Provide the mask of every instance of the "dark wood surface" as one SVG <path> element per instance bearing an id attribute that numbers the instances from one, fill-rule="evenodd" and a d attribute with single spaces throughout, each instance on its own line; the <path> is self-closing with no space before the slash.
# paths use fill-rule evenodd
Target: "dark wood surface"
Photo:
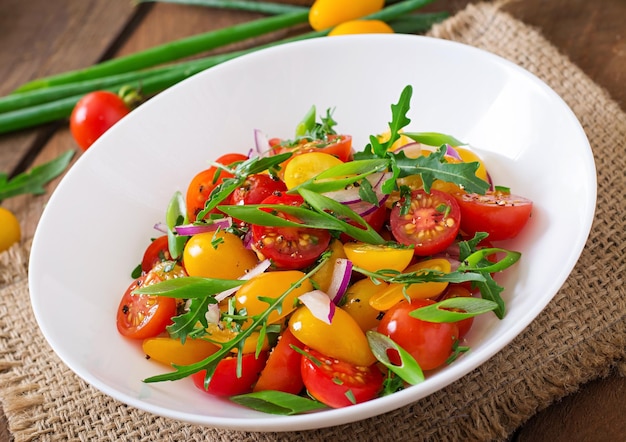
<path id="1" fill-rule="evenodd" d="M 46 75 L 91 65 L 95 62 L 193 34 L 256 18 L 258 14 L 208 9 L 202 7 L 162 4 L 136 6 L 128 0 L 0 0 L 0 95 L 5 95 L 23 82 Z M 599 85 L 607 91 L 626 112 L 626 0 L 520 0 L 507 3 L 503 9 L 537 29 Z M 586 384 L 580 390 L 545 410 L 541 410 L 511 437 L 511 441 L 587 441 L 626 440 L 626 420 L 623 413 L 626 408 L 626 378 L 615 375 Z M 14 174 L 51 159 L 75 146 L 65 121 L 7 135 L 0 135 L 0 171 Z M 20 218 L 24 238 L 32 237 L 46 201 L 59 180 L 49 184 L 47 196 L 23 196 L 12 198 L 1 203 Z M 468 5 L 469 0 L 441 0 L 429 5 L 425 10 L 446 10 L 452 14 Z M 5 420 L 0 412 L 0 441 L 9 438 Z M 302 0 L 291 3 L 308 3 Z"/>

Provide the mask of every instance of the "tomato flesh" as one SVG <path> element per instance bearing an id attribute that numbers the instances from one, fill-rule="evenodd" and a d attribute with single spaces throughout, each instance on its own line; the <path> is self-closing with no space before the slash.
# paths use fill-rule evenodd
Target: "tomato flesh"
<path id="1" fill-rule="evenodd" d="M 115 124 L 131 111 L 121 97 L 114 93 L 107 91 L 94 91 L 86 95 L 79 100 L 74 107 L 70 116 L 70 130 L 76 143 L 85 151 L 102 135 Z"/>
<path id="2" fill-rule="evenodd" d="M 206 393 L 217 396 L 229 396 L 247 393 L 251 391 L 253 385 L 257 380 L 267 360 L 267 351 L 262 351 L 257 359 L 254 353 L 250 353 L 242 355 L 241 376 L 237 376 L 237 357 L 227 357 L 219 361 L 207 388 L 204 385 L 206 370 L 202 370 L 191 375 L 194 384 L 197 388 Z"/>
<path id="3" fill-rule="evenodd" d="M 281 227 L 252 225 L 253 248 L 266 258 L 271 260 L 278 269 L 301 269 L 310 265 L 326 250 L 331 240 L 331 236 L 328 230 L 303 227 Z M 262 204 L 279 204 L 299 206 L 303 203 L 303 199 L 298 195 L 279 194 L 281 195 L 272 195 L 263 200 Z M 278 211 L 278 215 L 291 221 L 300 222 L 293 217 Z"/>
<path id="4" fill-rule="evenodd" d="M 141 265 L 142 271 L 147 273 L 158 263 L 167 260 L 171 260 L 171 256 L 169 252 L 168 239 L 167 235 L 159 237 L 152 241 L 150 245 L 145 250 Z"/>
<path id="5" fill-rule="evenodd" d="M 423 190 L 419 189 L 411 192 L 410 206 L 406 214 L 401 213 L 404 204 L 403 200 L 393 206 L 390 216 L 390 224 L 392 233 L 397 241 L 402 244 L 414 246 L 414 253 L 419 256 L 428 256 L 445 250 L 455 239 L 460 228 L 461 214 L 459 206 L 455 198 L 446 193 L 432 189 L 429 194 Z"/>
<path id="6" fill-rule="evenodd" d="M 388 336 L 401 347 L 412 355 L 423 370 L 431 370 L 442 366 L 452 353 L 454 344 L 460 335 L 457 323 L 436 323 L 424 321 L 409 316 L 410 311 L 435 303 L 431 300 L 420 299 L 409 302 L 403 300 L 387 311 L 378 325 L 378 332 Z"/>
<path id="7" fill-rule="evenodd" d="M 293 336 L 289 329 L 285 329 L 279 338 L 278 342 L 269 355 L 266 365 L 252 391 L 259 391 L 272 390 L 281 391 L 293 394 L 297 394 L 301 392 L 304 386 L 300 368 L 302 355 L 291 347 L 293 346 L 304 350 L 304 345 Z"/>
<path id="8" fill-rule="evenodd" d="M 511 239 L 517 236 L 527 223 L 530 218 L 533 206 L 532 201 L 524 197 L 496 191 L 492 191 L 483 195 L 462 193 L 455 195 L 459 204 L 461 213 L 461 229 L 465 234 L 473 236 L 476 232 L 485 232 L 489 234 L 488 240 L 495 241 Z"/>
<path id="9" fill-rule="evenodd" d="M 118 308 L 116 325 L 120 334 L 129 338 L 136 339 L 144 339 L 157 336 L 165 331 L 167 325 L 171 324 L 171 318 L 176 314 L 177 310 L 176 300 L 168 297 L 134 294 L 132 292 L 143 285 L 150 274 L 146 274 L 131 283 L 123 295 Z"/>
<path id="10" fill-rule="evenodd" d="M 192 223 L 196 220 L 198 213 L 202 211 L 212 191 L 227 178 L 233 178 L 231 174 L 220 168 L 213 166 L 200 172 L 193 177 L 188 187 L 186 195 L 186 201 L 188 217 Z M 215 162 L 227 166 L 237 162 L 244 161 L 249 158 L 243 154 L 232 153 L 221 156 Z M 218 209 L 213 209 L 212 213 L 217 213 Z"/>
<path id="11" fill-rule="evenodd" d="M 301 371 L 304 384 L 310 395 L 319 401 L 333 408 L 340 408 L 368 401 L 376 397 L 382 388 L 383 376 L 377 365 L 365 366 L 358 366 L 326 356 L 314 350 L 308 348 L 304 350 L 311 356 L 301 356 Z"/>
<path id="12" fill-rule="evenodd" d="M 286 191 L 287 189 L 284 183 L 280 180 L 273 178 L 267 174 L 254 174 L 246 178 L 242 185 L 233 191 L 230 198 L 230 204 L 234 205 L 249 204 L 260 204 L 263 200 L 276 192 Z"/>

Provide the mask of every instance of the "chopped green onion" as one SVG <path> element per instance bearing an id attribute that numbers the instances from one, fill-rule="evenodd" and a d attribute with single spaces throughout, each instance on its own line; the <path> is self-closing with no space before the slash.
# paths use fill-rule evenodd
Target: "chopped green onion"
<path id="1" fill-rule="evenodd" d="M 451 298 L 413 310 L 409 315 L 413 317 L 424 321 L 431 322 L 442 323 L 455 322 L 489 312 L 497 309 L 498 303 L 488 300 L 479 298 L 467 297 Z M 457 309 L 463 311 L 455 311 L 450 309 Z"/>
<path id="2" fill-rule="evenodd" d="M 418 384 L 424 381 L 425 377 L 421 368 L 415 359 L 408 352 L 398 345 L 389 337 L 377 332 L 370 330 L 366 334 L 371 350 L 377 360 L 400 377 L 409 384 L 414 385 Z M 396 365 L 391 362 L 388 355 L 388 350 L 392 350 L 397 352 L 401 361 L 401 365 Z"/>
<path id="3" fill-rule="evenodd" d="M 135 0 L 139 3 L 168 3 L 199 6 L 228 9 L 240 10 L 270 14 L 281 14 L 304 11 L 308 11 L 309 7 L 278 3 L 273 3 L 261 1 L 239 0 Z"/>

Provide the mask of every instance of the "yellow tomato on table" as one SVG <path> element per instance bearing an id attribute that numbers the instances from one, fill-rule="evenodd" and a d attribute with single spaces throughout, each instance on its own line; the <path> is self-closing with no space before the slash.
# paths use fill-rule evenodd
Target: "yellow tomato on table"
<path id="1" fill-rule="evenodd" d="M 20 241 L 21 235 L 21 231 L 19 222 L 13 213 L 7 209 L 0 207 L 0 252 L 7 250 L 14 244 Z"/>
<path id="2" fill-rule="evenodd" d="M 316 0 L 310 9 L 309 16 L 309 22 L 312 28 L 318 31 L 333 27 L 341 23 L 351 20 L 357 19 L 374 13 L 382 9 L 384 5 L 384 0 Z"/>

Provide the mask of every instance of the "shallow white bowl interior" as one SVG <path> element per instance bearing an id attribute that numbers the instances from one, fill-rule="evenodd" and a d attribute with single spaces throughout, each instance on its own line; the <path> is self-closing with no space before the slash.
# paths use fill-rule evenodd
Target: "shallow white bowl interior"
<path id="1" fill-rule="evenodd" d="M 492 54 L 452 42 L 415 36 L 374 35 L 325 38 L 281 46 L 234 60 L 193 77 L 148 101 L 103 136 L 71 169 L 52 196 L 35 235 L 30 264 L 30 286 L 33 309 L 43 334 L 64 363 L 91 385 L 118 400 L 158 415 L 216 427 L 260 431 L 301 430 L 341 424 L 380 414 L 415 401 L 441 389 L 486 361 L 510 342 L 539 314 L 563 283 L 576 262 L 588 236 L 594 212 L 596 192 L 595 169 L 588 141 L 573 113 L 553 91 L 528 72 Z M 509 312 L 503 321 L 490 314 L 481 318 L 469 337 L 472 351 L 420 384 L 396 394 L 352 407 L 298 416 L 273 416 L 242 408 L 222 399 L 211 399 L 185 381 L 147 385 L 142 379 L 168 370 L 145 359 L 138 345 L 119 336 L 114 323 L 118 301 L 131 280 L 130 275 L 154 233 L 152 225 L 163 220 L 166 206 L 175 190 L 185 192 L 189 180 L 220 154 L 231 151 L 247 153 L 253 144 L 253 129 L 260 129 L 270 136 L 290 138 L 298 121 L 314 103 L 319 111 L 334 107 L 339 132 L 353 134 L 355 147 L 360 150 L 370 135 L 383 132 L 391 118 L 391 107 L 407 84 L 414 86 L 409 130 L 446 132 L 476 147 L 486 161 L 495 182 L 535 201 L 535 209 L 527 231 L 506 246 L 523 252 L 522 260 L 501 279 Z"/>

